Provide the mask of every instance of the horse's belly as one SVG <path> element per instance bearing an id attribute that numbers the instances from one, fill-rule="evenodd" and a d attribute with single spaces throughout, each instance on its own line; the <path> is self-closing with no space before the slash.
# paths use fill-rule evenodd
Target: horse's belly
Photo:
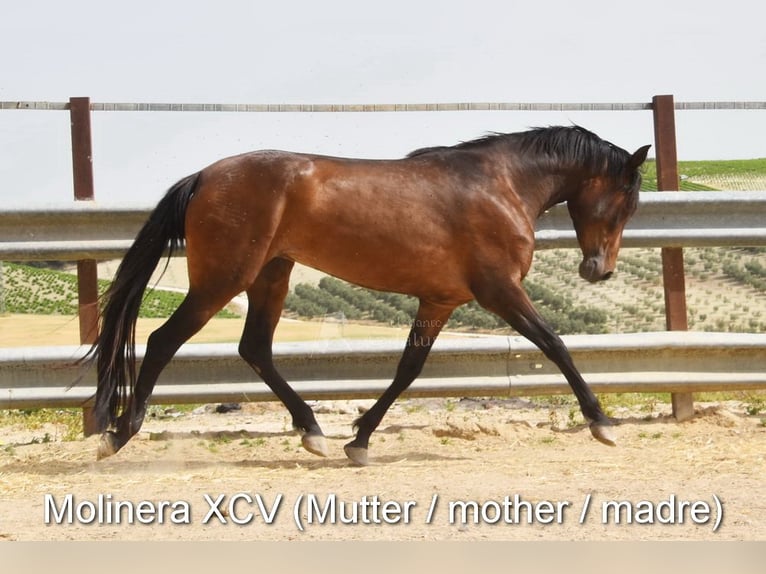
<path id="1" fill-rule="evenodd" d="M 379 245 L 373 245 L 358 239 L 352 242 L 341 243 L 329 243 L 319 240 L 313 243 L 310 249 L 295 250 L 284 255 L 295 261 L 357 285 L 377 290 L 402 293 L 430 299 L 469 301 L 473 298 L 459 270 L 459 266 L 450 253 L 433 245 L 415 248 L 400 241 Z"/>

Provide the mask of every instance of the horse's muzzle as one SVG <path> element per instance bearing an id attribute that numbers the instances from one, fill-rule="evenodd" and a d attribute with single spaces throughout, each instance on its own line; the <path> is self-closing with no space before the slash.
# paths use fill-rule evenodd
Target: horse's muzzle
<path id="1" fill-rule="evenodd" d="M 613 275 L 613 270 L 604 270 L 603 259 L 595 257 L 583 259 L 579 267 L 579 274 L 582 278 L 591 283 L 607 280 Z"/>

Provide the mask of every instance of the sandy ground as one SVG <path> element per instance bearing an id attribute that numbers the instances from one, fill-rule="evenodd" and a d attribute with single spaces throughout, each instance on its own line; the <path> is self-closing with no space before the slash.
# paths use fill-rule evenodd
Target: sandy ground
<path id="1" fill-rule="evenodd" d="M 56 315 L 40 315 L 9 314 L 0 316 L 0 347 L 20 347 L 54 345 L 77 345 L 79 340 L 79 326 L 77 317 Z M 402 340 L 402 345 L 409 331 L 404 327 L 390 327 L 373 324 L 339 323 L 333 320 L 321 321 L 297 321 L 283 318 L 278 325 L 275 335 L 275 341 L 282 342 L 321 340 L 345 338 L 381 338 Z M 239 342 L 244 324 L 244 318 L 214 318 L 208 322 L 202 330 L 187 342 L 192 343 L 210 343 Z M 138 344 L 145 344 L 150 333 L 162 325 L 166 320 L 157 318 L 148 319 L 140 318 L 137 325 L 136 336 Z"/>
<path id="2" fill-rule="evenodd" d="M 60 443 L 60 429 L 3 428 L 0 449 L 0 540 L 670 540 L 766 540 L 766 430 L 759 416 L 749 416 L 742 403 L 699 404 L 696 418 L 677 424 L 663 404 L 612 410 L 619 420 L 619 446 L 611 449 L 594 441 L 585 426 L 570 423 L 571 406 L 536 406 L 523 400 L 419 399 L 396 403 L 373 438 L 368 468 L 352 466 L 341 449 L 350 437 L 350 423 L 370 402 L 321 402 L 313 406 L 329 440 L 331 455 L 322 459 L 303 451 L 283 408 L 276 404 L 244 404 L 241 410 L 219 415 L 209 409 L 170 417 L 158 408 L 139 435 L 113 458 L 95 461 L 97 437 Z M 619 524 L 613 514 L 603 515 L 612 502 L 623 502 Z M 67 495 L 71 495 L 72 523 L 67 518 Z M 120 524 L 115 521 L 117 502 L 123 505 Z M 46 506 L 51 514 L 50 525 L 45 520 Z M 40 443 L 44 432 L 52 441 Z"/>

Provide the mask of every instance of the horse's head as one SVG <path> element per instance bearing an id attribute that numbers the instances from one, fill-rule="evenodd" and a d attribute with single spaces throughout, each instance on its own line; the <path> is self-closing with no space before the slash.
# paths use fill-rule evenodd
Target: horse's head
<path id="1" fill-rule="evenodd" d="M 595 282 L 608 279 L 614 271 L 625 225 L 637 208 L 641 176 L 639 169 L 645 160 L 650 146 L 646 145 L 640 148 L 631 155 L 625 151 L 626 160 L 620 169 L 611 169 L 606 173 L 587 178 L 579 192 L 568 200 L 568 207 L 583 255 L 583 259 L 579 267 L 580 276 L 590 282 Z"/>

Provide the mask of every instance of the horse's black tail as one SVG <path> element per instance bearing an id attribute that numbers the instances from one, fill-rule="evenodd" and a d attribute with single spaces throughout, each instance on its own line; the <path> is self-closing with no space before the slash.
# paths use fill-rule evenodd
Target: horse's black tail
<path id="1" fill-rule="evenodd" d="M 143 295 L 154 271 L 167 248 L 169 257 L 181 246 L 185 236 L 185 215 L 188 204 L 196 190 L 200 174 L 196 173 L 183 179 L 170 188 L 141 229 L 117 270 L 114 280 L 102 297 L 102 309 L 100 319 L 100 335 L 88 354 L 87 360 L 96 362 L 97 374 L 97 389 L 93 414 L 98 432 L 102 432 L 115 423 L 119 412 L 125 410 L 136 383 L 135 350 L 135 330 Z"/>

